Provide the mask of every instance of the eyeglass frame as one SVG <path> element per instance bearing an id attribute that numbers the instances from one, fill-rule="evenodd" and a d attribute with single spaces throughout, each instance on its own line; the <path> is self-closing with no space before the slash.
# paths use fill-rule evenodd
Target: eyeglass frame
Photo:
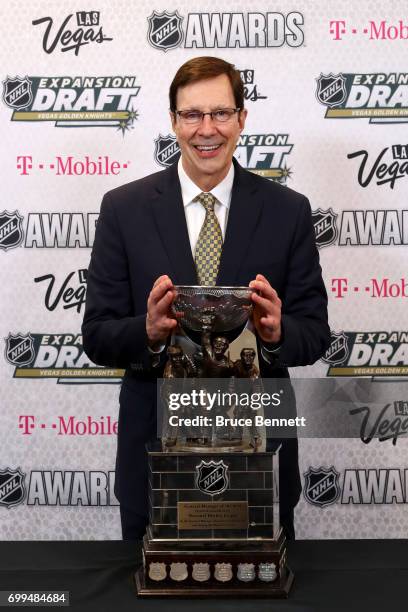
<path id="1" fill-rule="evenodd" d="M 242 111 L 242 108 L 233 108 L 220 108 L 213 111 L 207 112 L 202 112 L 194 109 L 188 110 L 189 109 L 183 110 L 178 110 L 170 111 L 183 120 L 181 113 L 188 112 L 197 112 L 197 114 L 201 114 L 201 119 L 195 123 L 190 123 L 190 125 L 195 125 L 201 124 L 203 120 L 205 115 L 210 115 L 212 121 L 217 122 L 212 115 L 220 111 L 234 111 L 234 115 Z M 232 115 L 225 121 L 218 121 L 218 123 L 226 123 L 234 116 Z"/>

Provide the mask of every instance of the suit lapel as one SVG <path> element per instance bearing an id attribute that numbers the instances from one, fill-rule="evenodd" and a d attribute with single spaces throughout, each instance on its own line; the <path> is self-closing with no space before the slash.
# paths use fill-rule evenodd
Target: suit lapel
<path id="1" fill-rule="evenodd" d="M 247 171 L 243 170 L 234 158 L 235 173 L 230 207 L 225 238 L 217 281 L 217 284 L 227 286 L 236 284 L 242 262 L 246 256 L 252 241 L 255 229 L 258 223 L 263 204 L 261 200 L 256 197 L 257 186 L 253 176 Z"/>
<path id="2" fill-rule="evenodd" d="M 158 232 L 172 267 L 171 279 L 176 284 L 197 284 L 195 264 L 192 256 L 186 221 L 177 169 L 177 161 L 169 169 L 162 172 L 152 202 L 152 208 Z"/>

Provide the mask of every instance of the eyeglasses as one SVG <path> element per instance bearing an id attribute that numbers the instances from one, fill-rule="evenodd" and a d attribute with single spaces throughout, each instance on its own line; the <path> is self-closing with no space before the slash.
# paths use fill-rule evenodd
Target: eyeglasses
<path id="1" fill-rule="evenodd" d="M 225 123 L 229 121 L 235 114 L 241 110 L 240 108 L 226 108 L 208 112 L 203 112 L 196 110 L 178 110 L 174 111 L 176 115 L 180 117 L 183 122 L 190 125 L 198 124 L 202 122 L 205 115 L 209 115 L 214 123 Z"/>

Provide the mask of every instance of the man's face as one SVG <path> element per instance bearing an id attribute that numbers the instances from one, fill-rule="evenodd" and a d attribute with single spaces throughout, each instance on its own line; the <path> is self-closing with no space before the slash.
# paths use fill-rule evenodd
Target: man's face
<path id="1" fill-rule="evenodd" d="M 170 357 L 173 364 L 173 365 L 178 366 L 182 366 L 183 356 L 181 352 L 176 352 L 178 353 L 172 353 Z"/>
<path id="2" fill-rule="evenodd" d="M 172 126 L 177 138 L 181 152 L 184 169 L 190 178 L 204 191 L 208 191 L 219 183 L 227 174 L 231 164 L 233 154 L 241 131 L 245 126 L 246 109 L 232 116 L 226 123 L 216 123 L 209 115 L 205 115 L 201 123 L 194 125 L 185 124 L 181 118 L 171 113 Z M 177 110 L 195 110 L 207 112 L 219 109 L 236 107 L 233 91 L 227 75 L 221 75 L 216 77 L 199 81 L 178 89 L 177 94 Z"/>
<path id="3" fill-rule="evenodd" d="M 241 358 L 243 363 L 247 366 L 251 366 L 253 364 L 255 356 L 254 352 L 251 350 L 243 350 L 241 354 Z"/>
<path id="4" fill-rule="evenodd" d="M 214 354 L 217 356 L 221 356 L 224 354 L 228 347 L 228 343 L 224 338 L 220 337 L 216 337 L 214 340 L 213 345 Z"/>

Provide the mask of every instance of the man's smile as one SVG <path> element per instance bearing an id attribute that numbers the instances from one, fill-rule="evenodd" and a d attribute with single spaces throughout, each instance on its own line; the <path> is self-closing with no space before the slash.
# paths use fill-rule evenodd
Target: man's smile
<path id="1" fill-rule="evenodd" d="M 222 145 L 222 143 L 218 144 L 206 145 L 197 144 L 199 145 L 193 145 L 193 146 L 198 153 L 201 158 L 208 158 L 215 157 L 218 153 L 219 150 Z"/>

